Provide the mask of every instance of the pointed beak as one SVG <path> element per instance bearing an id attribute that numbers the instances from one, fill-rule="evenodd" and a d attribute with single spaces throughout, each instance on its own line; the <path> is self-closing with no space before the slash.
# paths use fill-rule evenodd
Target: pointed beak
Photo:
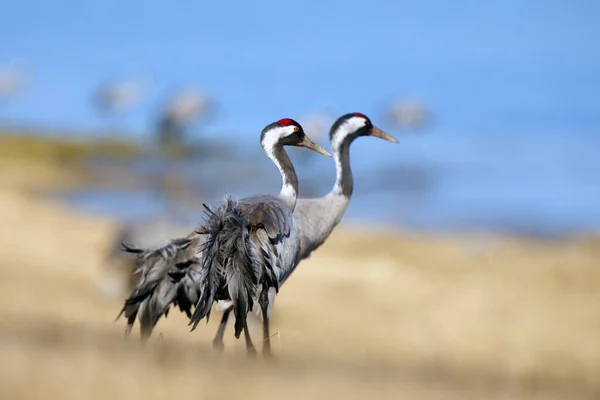
<path id="1" fill-rule="evenodd" d="M 398 140 L 392 136 L 386 133 L 380 129 L 375 126 L 372 127 L 370 135 L 376 137 L 380 138 L 393 143 L 398 143 Z"/>
<path id="2" fill-rule="evenodd" d="M 323 148 L 311 140 L 306 136 L 305 135 L 302 141 L 302 142 L 298 143 L 298 146 L 303 147 L 305 147 L 323 155 L 329 157 L 332 155 Z"/>

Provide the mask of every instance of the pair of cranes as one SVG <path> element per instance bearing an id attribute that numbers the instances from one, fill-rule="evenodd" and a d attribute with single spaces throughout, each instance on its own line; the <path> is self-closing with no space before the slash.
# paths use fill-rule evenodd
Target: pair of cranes
<path id="1" fill-rule="evenodd" d="M 223 349 L 223 337 L 231 311 L 235 316 L 235 338 L 244 333 L 248 353 L 256 354 L 248 329 L 247 315 L 258 302 L 257 312 L 263 320 L 263 354 L 270 355 L 269 317 L 272 311 L 276 294 L 301 261 L 322 245 L 342 219 L 353 192 L 353 182 L 349 152 L 351 143 L 360 136 L 372 136 L 396 143 L 396 139 L 374 126 L 368 117 L 360 113 L 348 113 L 337 119 L 330 129 L 330 141 L 336 169 L 336 182 L 328 194 L 319 198 L 297 198 L 298 179 L 284 146 L 304 147 L 330 157 L 329 153 L 306 136 L 301 125 L 292 119 L 286 118 L 270 124 L 262 130 L 260 142 L 265 153 L 278 169 L 282 178 L 282 186 L 279 195 L 256 195 L 235 201 L 228 196 L 215 210 L 205 206 L 206 219 L 202 225 L 186 237 L 173 240 L 165 246 L 150 251 L 123 244 L 124 250 L 136 255 L 141 276 L 137 285 L 125 302 L 118 319 L 123 313 L 127 319 L 126 335 L 129 335 L 136 319 L 139 319 L 142 342 L 147 341 L 159 319 L 167 315 L 171 306 L 177 307 L 187 315 L 193 331 L 201 320 L 209 317 L 214 302 L 223 310 L 222 319 L 213 342 L 214 349 Z"/>

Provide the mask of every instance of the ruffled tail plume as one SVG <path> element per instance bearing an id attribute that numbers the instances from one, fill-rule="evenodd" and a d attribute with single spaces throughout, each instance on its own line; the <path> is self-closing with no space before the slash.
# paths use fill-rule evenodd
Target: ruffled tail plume
<path id="1" fill-rule="evenodd" d="M 258 280 L 258 275 L 254 268 L 249 256 L 247 245 L 248 227 L 246 222 L 234 208 L 235 204 L 228 196 L 218 209 L 214 211 L 205 206 L 208 217 L 203 226 L 195 232 L 208 235 L 202 247 L 203 268 L 208 274 L 210 284 L 205 295 L 199 302 L 190 322 L 194 329 L 202 318 L 209 316 L 210 310 L 219 282 L 219 277 L 224 277 L 228 293 L 232 301 L 236 317 L 235 330 L 235 335 L 238 339 L 245 325 L 247 313 L 253 308 L 253 301 Z"/>

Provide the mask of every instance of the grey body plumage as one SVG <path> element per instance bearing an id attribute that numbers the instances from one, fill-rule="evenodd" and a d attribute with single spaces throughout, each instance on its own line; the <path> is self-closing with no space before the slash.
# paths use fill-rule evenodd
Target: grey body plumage
<path id="1" fill-rule="evenodd" d="M 214 211 L 209 211 L 209 217 L 199 230 L 208 237 L 202 245 L 203 267 L 208 279 L 204 286 L 206 295 L 200 298 L 190 322 L 195 328 L 200 320 L 209 315 L 213 300 L 231 300 L 236 318 L 235 336 L 239 337 L 246 323 L 246 316 L 253 308 L 262 291 L 272 288 L 277 291 L 280 283 L 290 272 L 292 267 L 296 265 L 300 247 L 299 232 L 291 211 L 285 201 L 276 196 L 258 195 L 235 201 L 228 198 Z M 217 288 L 227 288 L 218 297 Z"/>

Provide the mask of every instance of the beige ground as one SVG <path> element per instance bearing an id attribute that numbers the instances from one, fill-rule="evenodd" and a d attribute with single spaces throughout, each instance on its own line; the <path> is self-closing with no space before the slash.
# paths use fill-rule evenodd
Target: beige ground
<path id="1" fill-rule="evenodd" d="M 116 228 L 112 221 L 76 214 L 56 204 L 32 197 L 22 191 L 15 173 L 14 183 L 0 185 L 0 399 L 95 399 L 222 398 L 269 399 L 344 398 L 469 399 L 559 398 L 566 399 L 600 399 L 600 240 L 575 240 L 548 243 L 480 235 L 468 237 L 431 237 L 345 228 L 338 230 L 320 251 L 301 265 L 279 295 L 272 330 L 281 332 L 275 343 L 278 361 L 271 365 L 260 359 L 253 362 L 244 357 L 243 340 L 235 341 L 230 330 L 223 357 L 213 355 L 210 343 L 219 315 L 190 334 L 183 317 L 175 312 L 160 324 L 154 340 L 145 348 L 140 348 L 137 338 L 123 339 L 124 320 L 114 321 L 121 303 L 101 296 L 102 258 Z M 48 169 L 37 184 L 50 176 L 53 180 L 62 173 Z M 260 336 L 259 326 L 252 326 L 256 342 Z"/>

